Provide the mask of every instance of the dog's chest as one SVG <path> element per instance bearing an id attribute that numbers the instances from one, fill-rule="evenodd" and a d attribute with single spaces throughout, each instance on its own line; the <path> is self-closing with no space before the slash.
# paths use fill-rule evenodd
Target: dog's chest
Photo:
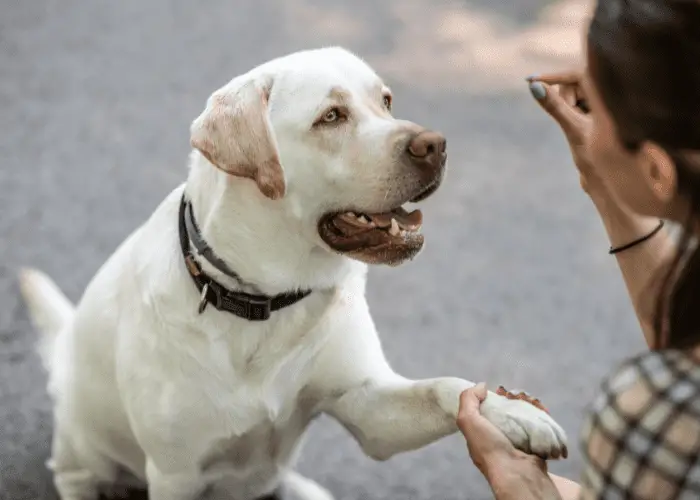
<path id="1" fill-rule="evenodd" d="M 212 442 L 209 452 L 203 459 L 202 464 L 203 469 L 211 472 L 215 470 L 222 471 L 232 469 L 243 471 L 253 468 L 272 466 L 286 462 L 290 457 L 299 438 L 310 421 L 313 417 L 309 407 L 301 402 L 289 410 L 289 415 L 284 418 L 271 419 L 263 417 L 253 426 L 246 430 L 243 434 L 224 436 Z"/>
<path id="2" fill-rule="evenodd" d="M 313 404 L 297 394 L 295 397 L 281 401 L 268 402 L 265 398 L 254 400 L 240 400 L 242 412 L 234 411 L 236 415 L 246 420 L 248 424 L 244 432 L 220 437 L 212 441 L 200 464 L 202 472 L 208 479 L 209 484 L 223 491 L 238 491 L 246 497 L 256 498 L 279 480 L 280 473 L 290 466 L 304 431 L 314 416 Z"/>
<path id="3" fill-rule="evenodd" d="M 316 342 L 308 338 L 301 342 L 303 335 L 277 335 L 265 336 L 263 331 L 254 336 L 245 331 L 246 337 L 238 336 L 240 342 L 230 342 L 230 336 L 219 341 L 210 341 L 208 348 L 209 370 L 217 375 L 206 383 L 208 399 L 216 413 L 225 421 L 225 432 L 216 432 L 202 461 L 203 470 L 222 472 L 229 470 L 244 471 L 250 468 L 275 468 L 277 464 L 288 460 L 300 436 L 313 416 L 317 402 L 306 388 L 312 378 L 313 360 L 316 350 Z"/>

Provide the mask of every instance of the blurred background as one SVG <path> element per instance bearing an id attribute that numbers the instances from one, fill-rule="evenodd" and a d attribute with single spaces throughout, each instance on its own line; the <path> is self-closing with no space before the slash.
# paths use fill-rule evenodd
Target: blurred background
<path id="1" fill-rule="evenodd" d="M 233 77 L 269 59 L 303 48 L 342 44 L 367 60 L 394 87 L 396 115 L 442 130 L 448 138 L 449 174 L 442 190 L 423 205 L 427 245 L 418 259 L 397 269 L 372 268 L 369 280 L 369 300 L 389 359 L 398 371 L 413 378 L 449 375 L 525 389 L 539 396 L 570 435 L 571 458 L 551 465 L 551 471 L 576 479 L 581 462 L 578 438 L 582 415 L 603 376 L 625 356 L 641 350 L 644 345 L 598 217 L 582 191 L 561 132 L 533 101 L 523 80 L 529 74 L 577 65 L 589 2 L 528 0 L 492 2 L 485 0 L 265 0 L 149 1 L 7 0 L 0 2 L 0 456 L 0 499 L 7 500 L 55 499 L 45 461 L 49 453 L 51 426 L 44 374 L 32 349 L 35 337 L 16 289 L 17 266 L 34 265 L 49 273 L 75 301 L 93 274 L 128 233 L 145 220 L 164 196 L 185 179 L 189 122 L 202 110 L 208 94 Z M 470 462 L 462 439 L 456 436 L 381 464 L 366 458 L 342 427 L 324 418 L 312 428 L 299 468 L 331 489 L 339 500 L 390 499 L 482 500 L 492 498 L 487 485 Z"/>

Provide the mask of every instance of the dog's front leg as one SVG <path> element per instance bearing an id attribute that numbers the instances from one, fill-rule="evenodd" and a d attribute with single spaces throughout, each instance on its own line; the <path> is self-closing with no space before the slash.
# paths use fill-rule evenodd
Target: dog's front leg
<path id="1" fill-rule="evenodd" d="M 326 412 L 339 420 L 354 435 L 367 455 L 378 460 L 386 460 L 396 454 L 420 448 L 457 431 L 456 420 L 461 392 L 473 386 L 472 382 L 450 377 L 413 381 L 397 375 L 383 380 L 371 380 L 362 385 L 346 392 L 331 405 Z M 508 436 L 518 448 L 546 457 L 561 455 L 566 446 L 566 438 L 562 429 L 545 413 L 526 402 L 510 400 L 490 392 L 482 406 L 482 413 Z"/>
<path id="2" fill-rule="evenodd" d="M 147 463 L 146 471 L 148 483 L 148 496 L 150 500 L 195 500 L 200 499 L 207 486 L 202 479 L 199 471 L 193 469 L 191 473 L 181 470 L 177 472 L 167 472 L 159 468 L 154 461 L 149 459 Z"/>
<path id="3" fill-rule="evenodd" d="M 395 454 L 418 449 L 455 432 L 459 397 L 462 391 L 472 386 L 472 383 L 455 378 L 440 378 L 416 381 L 409 380 L 397 375 L 394 379 L 381 381 L 374 380 L 349 390 L 334 402 L 327 412 L 345 426 L 357 440 L 365 453 L 376 460 L 387 460 Z"/>
<path id="4" fill-rule="evenodd" d="M 145 473 L 148 486 L 148 499 L 153 500 L 198 500 L 210 485 L 202 470 L 202 460 L 220 428 L 216 424 L 220 415 L 202 399 L 198 401 L 194 391 L 199 387 L 194 384 L 190 387 L 173 375 L 171 381 L 164 381 L 156 376 L 133 378 L 123 396 L 132 431 L 145 456 Z M 142 363 L 137 368 L 144 366 L 152 369 L 156 361 L 149 365 Z"/>

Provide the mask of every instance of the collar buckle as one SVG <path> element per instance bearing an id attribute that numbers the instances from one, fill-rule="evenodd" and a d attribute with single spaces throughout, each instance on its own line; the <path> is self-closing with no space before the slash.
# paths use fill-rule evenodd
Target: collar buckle
<path id="1" fill-rule="evenodd" d="M 261 321 L 268 320 L 271 315 L 271 300 L 264 297 L 248 297 L 245 301 L 245 318 L 251 321 Z"/>

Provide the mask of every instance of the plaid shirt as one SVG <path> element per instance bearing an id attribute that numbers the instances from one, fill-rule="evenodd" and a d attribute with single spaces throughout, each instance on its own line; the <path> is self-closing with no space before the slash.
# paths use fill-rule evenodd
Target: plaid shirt
<path id="1" fill-rule="evenodd" d="M 581 500 L 615 500 L 619 499 L 660 500 L 700 500 L 700 360 L 678 351 L 647 352 L 628 361 L 603 383 L 602 390 L 594 402 L 584 425 L 582 447 L 585 464 L 581 485 L 582 491 Z"/>

